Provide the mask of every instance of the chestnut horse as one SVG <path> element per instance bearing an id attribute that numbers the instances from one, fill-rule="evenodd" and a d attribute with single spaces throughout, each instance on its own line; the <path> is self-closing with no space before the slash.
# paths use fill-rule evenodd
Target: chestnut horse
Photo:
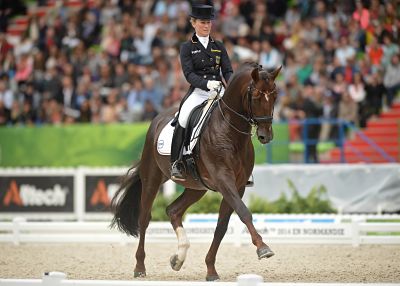
<path id="1" fill-rule="evenodd" d="M 211 246 L 206 256 L 205 261 L 207 268 L 206 280 L 211 281 L 220 279 L 215 268 L 216 254 L 220 244 L 226 232 L 231 214 L 234 210 L 241 220 L 247 227 L 254 245 L 259 259 L 274 256 L 272 250 L 265 244 L 253 225 L 252 215 L 242 200 L 246 184 L 252 172 L 254 165 L 254 150 L 251 138 L 252 127 L 255 126 L 258 140 L 264 145 L 273 139 L 272 125 L 274 105 L 277 95 L 275 80 L 281 68 L 275 70 L 269 73 L 256 63 L 244 63 L 233 75 L 222 98 L 218 99 L 218 106 L 213 110 L 208 123 L 199 139 L 200 148 L 199 157 L 196 161 L 198 172 L 206 186 L 220 193 L 223 198 L 220 206 L 218 221 Z M 140 162 L 130 168 L 123 181 L 120 188 L 112 199 L 111 206 L 114 216 L 111 226 L 116 226 L 123 232 L 136 237 L 139 233 L 139 242 L 136 254 L 136 265 L 134 271 L 134 277 L 146 277 L 145 258 L 145 233 L 151 219 L 152 205 L 161 184 L 170 178 L 170 157 L 161 155 L 157 151 L 157 139 L 164 126 L 170 122 L 177 109 L 173 109 L 157 116 L 152 122 L 148 130 L 142 155 Z M 176 233 L 178 242 L 178 250 L 170 259 L 171 267 L 178 272 L 184 262 L 189 244 L 182 222 L 182 218 L 186 210 L 207 193 L 207 188 L 200 182 L 188 176 L 186 181 L 178 183 L 185 187 L 184 192 L 173 202 L 167 207 L 166 212 Z"/>

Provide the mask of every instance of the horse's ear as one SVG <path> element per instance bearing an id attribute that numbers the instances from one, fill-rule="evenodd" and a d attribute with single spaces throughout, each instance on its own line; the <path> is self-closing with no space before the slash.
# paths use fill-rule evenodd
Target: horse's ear
<path id="1" fill-rule="evenodd" d="M 282 68 L 282 64 L 280 67 L 270 73 L 272 79 L 275 80 L 278 75 L 280 72 Z"/>
<path id="2" fill-rule="evenodd" d="M 258 66 L 256 69 L 255 67 L 251 73 L 252 78 L 255 83 L 259 81 L 259 71 Z"/>

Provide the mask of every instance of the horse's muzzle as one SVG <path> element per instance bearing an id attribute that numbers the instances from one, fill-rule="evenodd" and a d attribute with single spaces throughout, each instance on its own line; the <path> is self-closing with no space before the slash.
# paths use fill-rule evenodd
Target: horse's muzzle
<path id="1" fill-rule="evenodd" d="M 260 135 L 262 136 L 258 136 L 258 141 L 259 139 L 260 143 L 265 144 L 269 143 L 272 139 L 272 138 L 266 136 Z"/>
<path id="2" fill-rule="evenodd" d="M 267 132 L 259 130 L 257 130 L 257 136 L 260 143 L 265 144 L 269 143 L 273 138 L 273 133 L 271 128 L 269 132 Z"/>

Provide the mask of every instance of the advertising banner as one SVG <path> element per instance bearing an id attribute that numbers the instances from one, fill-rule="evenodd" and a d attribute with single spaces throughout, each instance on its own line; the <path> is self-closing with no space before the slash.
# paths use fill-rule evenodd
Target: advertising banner
<path id="1" fill-rule="evenodd" d="M 50 213 L 67 212 L 74 212 L 74 176 L 72 175 L 65 176 L 61 175 L 56 175 L 50 176 L 46 175 L 36 176 L 16 176 L 11 175 L 7 176 L 0 176 L 0 213 L 33 213 L 37 212 L 41 213 L 52 212 Z"/>
<path id="2" fill-rule="evenodd" d="M 119 176 L 113 175 L 85 175 L 85 212 L 89 213 L 110 212 L 110 203 L 112 198 L 119 187 Z"/>

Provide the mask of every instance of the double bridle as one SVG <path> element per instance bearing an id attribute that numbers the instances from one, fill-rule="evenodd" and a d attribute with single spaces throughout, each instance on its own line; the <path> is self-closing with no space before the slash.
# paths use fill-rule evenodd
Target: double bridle
<path id="1" fill-rule="evenodd" d="M 256 88 L 253 80 L 249 86 L 248 86 L 246 95 L 247 99 L 248 109 L 249 111 L 247 116 L 239 113 L 227 105 L 224 101 L 222 96 L 218 101 L 218 106 L 221 114 L 224 120 L 236 131 L 242 134 L 249 135 L 254 135 L 253 133 L 249 132 L 242 131 L 237 128 L 231 123 L 229 121 L 224 115 L 221 106 L 220 101 L 227 107 L 227 109 L 247 122 L 250 126 L 254 127 L 258 127 L 258 124 L 262 122 L 272 123 L 274 117 L 269 115 L 261 116 L 254 116 L 252 106 L 252 101 L 253 97 L 252 94 L 254 90 L 260 95 L 264 95 L 267 101 L 269 100 L 268 96 L 276 92 L 276 84 L 271 91 L 264 92 Z"/>

